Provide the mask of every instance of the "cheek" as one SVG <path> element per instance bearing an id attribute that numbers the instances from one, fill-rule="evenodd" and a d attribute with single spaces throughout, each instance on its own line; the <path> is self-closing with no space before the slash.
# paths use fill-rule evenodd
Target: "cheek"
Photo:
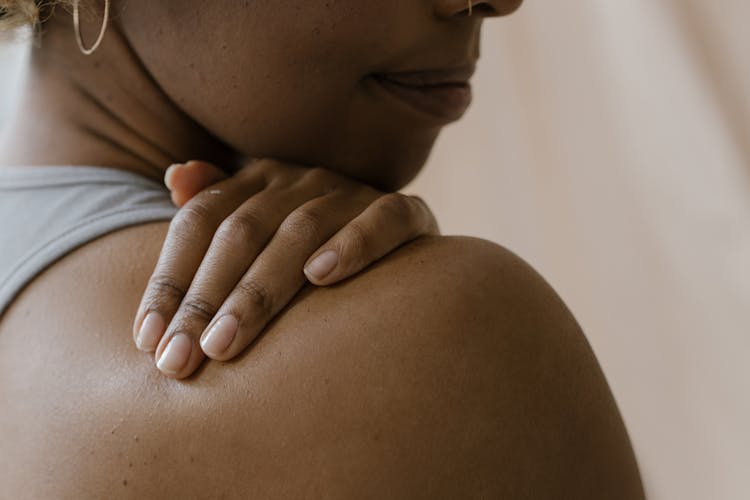
<path id="1" fill-rule="evenodd" d="M 194 119 L 211 132 L 235 148 L 247 154 L 279 149 L 281 139 L 289 143 L 292 136 L 299 150 L 306 146 L 298 142 L 321 142 L 315 136 L 317 132 L 334 128 L 336 119 L 342 117 L 363 76 L 367 73 L 374 58 L 373 37 L 362 31 L 363 18 L 339 20 L 309 6 L 300 15 L 290 15 L 286 12 L 246 9 L 244 18 L 238 15 L 229 27 L 226 19 L 211 19 L 217 15 L 217 9 L 205 8 L 199 18 L 208 25 L 222 25 L 226 28 L 209 36 L 187 36 L 186 33 L 197 33 L 198 25 L 191 29 L 187 18 L 181 30 L 150 43 L 161 48 L 163 56 L 148 64 L 156 79 L 175 102 Z M 370 23 L 370 29 L 379 27 Z"/>
<path id="2" fill-rule="evenodd" d="M 268 150 L 283 137 L 288 142 L 291 137 L 298 139 L 317 130 L 330 129 L 346 109 L 349 96 L 356 91 L 361 75 L 349 67 L 308 46 L 306 50 L 292 53 L 279 51 L 277 47 L 266 47 L 259 43 L 238 56 L 231 55 L 205 63 L 201 72 L 192 74 L 186 79 L 182 105 L 195 119 L 212 132 L 239 150 L 250 154 L 249 149 Z M 200 99 L 195 99 L 193 89 L 201 89 Z"/>
<path id="3" fill-rule="evenodd" d="M 196 2 L 193 9 L 170 7 L 171 2 L 147 2 L 146 12 L 133 21 L 133 44 L 149 70 L 171 99 L 197 123 L 242 154 L 252 157 L 269 156 L 298 163 L 323 165 L 382 186 L 398 186 L 410 178 L 421 165 L 437 133 L 392 115 L 362 92 L 361 80 L 367 74 L 390 61 L 414 40 L 423 38 L 413 23 L 418 2 L 406 6 L 403 0 L 308 0 L 233 2 Z M 232 17 L 218 4 L 235 6 Z M 404 11 L 410 5 L 415 12 Z"/>

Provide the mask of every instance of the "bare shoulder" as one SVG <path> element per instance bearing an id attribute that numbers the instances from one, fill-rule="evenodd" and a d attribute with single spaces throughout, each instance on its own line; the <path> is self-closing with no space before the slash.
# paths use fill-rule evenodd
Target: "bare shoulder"
<path id="1" fill-rule="evenodd" d="M 522 260 L 496 244 L 470 238 L 423 238 L 405 246 L 356 277 L 331 288 L 305 288 L 248 352 L 231 363 L 209 363 L 191 379 L 181 382 L 160 377 L 151 359 L 133 348 L 130 332 L 132 317 L 157 257 L 168 225 L 152 224 L 126 229 L 97 240 L 64 258 L 30 285 L 0 322 L 0 469 L 0 482 L 13 492 L 34 497 L 158 496 L 225 497 L 427 498 L 471 496 L 543 498 L 561 496 L 631 498 L 627 488 L 639 489 L 637 474 L 624 428 L 601 371 L 573 317 L 551 288 Z"/>

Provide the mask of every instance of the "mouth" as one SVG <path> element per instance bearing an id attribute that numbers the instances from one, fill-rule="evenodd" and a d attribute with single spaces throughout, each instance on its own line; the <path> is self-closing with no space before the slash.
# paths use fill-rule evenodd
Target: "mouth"
<path id="1" fill-rule="evenodd" d="M 372 80 L 383 89 L 403 103 L 420 112 L 446 122 L 458 120 L 465 112 L 471 103 L 472 97 L 472 91 L 470 80 L 476 67 L 472 64 L 463 67 L 452 69 L 390 73 L 380 73 L 371 75 Z"/>

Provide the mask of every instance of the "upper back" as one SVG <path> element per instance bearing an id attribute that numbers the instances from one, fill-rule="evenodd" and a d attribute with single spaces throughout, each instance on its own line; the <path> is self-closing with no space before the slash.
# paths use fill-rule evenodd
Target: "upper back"
<path id="1" fill-rule="evenodd" d="M 100 236 L 130 225 L 160 220 L 169 220 L 176 212 L 165 187 L 144 177 L 127 171 L 103 167 L 61 166 L 7 167 L 0 167 L 0 266 L 0 317 L 16 296 L 39 272 L 72 250 Z"/>
<path id="2" fill-rule="evenodd" d="M 159 376 L 150 358 L 134 348 L 130 334 L 133 316 L 166 234 L 167 223 L 153 223 L 116 231 L 74 251 L 42 273 L 21 294 L 0 322 L 0 482 L 8 498 L 169 497 L 375 498 L 559 496 L 593 498 L 616 485 L 609 498 L 634 498 L 639 486 L 627 436 L 601 372 L 570 314 L 546 284 L 518 259 L 493 244 L 465 238 L 425 238 L 409 244 L 360 275 L 337 286 L 321 289 L 306 288 L 242 357 L 230 363 L 208 362 L 191 380 L 177 381 Z"/>

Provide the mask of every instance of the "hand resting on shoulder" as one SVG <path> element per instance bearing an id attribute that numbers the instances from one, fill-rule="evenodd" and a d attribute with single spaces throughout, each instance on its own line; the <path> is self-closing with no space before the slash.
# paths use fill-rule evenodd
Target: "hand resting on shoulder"
<path id="1" fill-rule="evenodd" d="M 36 279 L 9 309 L 0 326 L 0 482 L 9 497 L 123 497 L 422 498 L 449 497 L 518 498 L 642 498 L 638 474 L 626 433 L 605 380 L 576 322 L 549 286 L 521 260 L 495 244 L 471 238 L 423 237 L 401 248 L 354 278 L 331 287 L 306 286 L 249 350 L 229 363 L 205 363 L 197 376 L 182 382 L 161 376 L 132 345 L 129 332 L 133 315 L 167 234 L 167 224 L 136 226 L 101 238 L 67 256 Z"/>

